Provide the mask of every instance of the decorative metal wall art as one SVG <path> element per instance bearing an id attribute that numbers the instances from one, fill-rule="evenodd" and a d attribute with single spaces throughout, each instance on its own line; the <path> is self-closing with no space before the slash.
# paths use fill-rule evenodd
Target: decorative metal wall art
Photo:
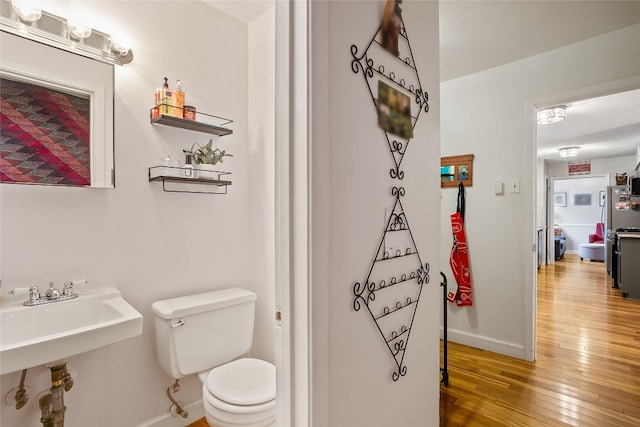
<path id="1" fill-rule="evenodd" d="M 365 281 L 353 284 L 353 308 L 357 311 L 366 308 L 393 358 L 396 366 L 391 378 L 396 381 L 408 372 L 404 360 L 423 284 L 429 283 L 429 264 L 421 259 L 403 207 L 401 199 L 405 194 L 405 188 L 393 185 L 391 193 L 394 198 L 393 207 L 385 213 L 385 227 Z M 391 179 L 402 180 L 404 175 L 401 165 L 413 135 L 413 130 L 421 114 L 429 112 L 428 93 L 422 88 L 406 30 L 397 1 L 389 0 L 382 23 L 361 55 L 356 45 L 351 46 L 352 59 L 351 68 L 355 74 L 361 73 L 368 88 L 375 111 L 378 115 L 378 123 L 383 132 L 394 164 L 389 172 Z M 388 22 L 396 22 L 397 35 L 390 39 L 386 27 Z M 393 71 L 383 65 L 384 61 L 393 61 L 399 68 Z M 414 103 L 413 113 L 410 102 L 405 109 L 405 101 L 412 99 Z M 388 20 L 390 12 L 394 15 Z"/>
<path id="2" fill-rule="evenodd" d="M 353 287 L 353 308 L 358 311 L 365 306 L 383 338 L 398 368 L 391 376 L 395 382 L 408 371 L 403 362 L 423 284 L 429 283 L 429 264 L 423 262 L 419 254 L 402 205 L 401 198 L 406 193 L 403 187 L 394 187 L 392 193 L 395 197 L 395 202 L 374 258 L 364 283 L 355 283 Z"/>

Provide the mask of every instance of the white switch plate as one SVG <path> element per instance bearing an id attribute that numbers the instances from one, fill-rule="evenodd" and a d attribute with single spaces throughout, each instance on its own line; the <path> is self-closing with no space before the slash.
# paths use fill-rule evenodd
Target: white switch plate
<path id="1" fill-rule="evenodd" d="M 512 193 L 519 193 L 520 191 L 520 182 L 518 178 L 512 178 L 510 181 L 509 188 L 509 192 Z"/>
<path id="2" fill-rule="evenodd" d="M 494 181 L 493 184 L 493 190 L 494 194 L 498 195 L 503 193 L 503 185 L 502 181 Z"/>

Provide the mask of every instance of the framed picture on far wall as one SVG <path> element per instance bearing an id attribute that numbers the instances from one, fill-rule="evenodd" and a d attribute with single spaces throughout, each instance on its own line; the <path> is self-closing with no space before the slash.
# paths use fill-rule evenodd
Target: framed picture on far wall
<path id="1" fill-rule="evenodd" d="M 575 194 L 574 197 L 574 205 L 577 206 L 590 206 L 591 204 L 591 194 Z"/>
<path id="2" fill-rule="evenodd" d="M 566 191 L 561 193 L 555 193 L 554 196 L 554 206 L 557 207 L 566 207 L 567 205 L 567 195 Z"/>

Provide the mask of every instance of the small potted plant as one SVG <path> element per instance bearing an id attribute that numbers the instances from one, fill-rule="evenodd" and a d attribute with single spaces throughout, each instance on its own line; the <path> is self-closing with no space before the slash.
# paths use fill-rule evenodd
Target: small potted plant
<path id="1" fill-rule="evenodd" d="M 210 139 L 208 143 L 205 145 L 194 143 L 190 149 L 183 149 L 184 154 L 190 154 L 194 163 L 194 169 L 198 171 L 197 173 L 199 177 L 215 178 L 215 170 L 214 166 L 219 163 L 223 163 L 223 157 L 232 157 L 233 155 L 228 153 L 224 150 L 221 150 L 213 147 L 213 139 Z"/>

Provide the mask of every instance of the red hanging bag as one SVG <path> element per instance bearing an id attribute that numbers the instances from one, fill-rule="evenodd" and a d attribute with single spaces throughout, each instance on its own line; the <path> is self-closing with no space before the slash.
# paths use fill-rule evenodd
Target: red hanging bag
<path id="1" fill-rule="evenodd" d="M 447 299 L 451 302 L 455 301 L 458 306 L 472 306 L 471 273 L 469 263 L 468 251 L 464 226 L 465 203 L 464 192 L 464 186 L 461 181 L 458 188 L 458 199 L 457 212 L 451 215 L 451 223 L 453 235 L 453 243 L 450 255 L 450 266 L 458 286 L 457 292 L 448 292 Z"/>

